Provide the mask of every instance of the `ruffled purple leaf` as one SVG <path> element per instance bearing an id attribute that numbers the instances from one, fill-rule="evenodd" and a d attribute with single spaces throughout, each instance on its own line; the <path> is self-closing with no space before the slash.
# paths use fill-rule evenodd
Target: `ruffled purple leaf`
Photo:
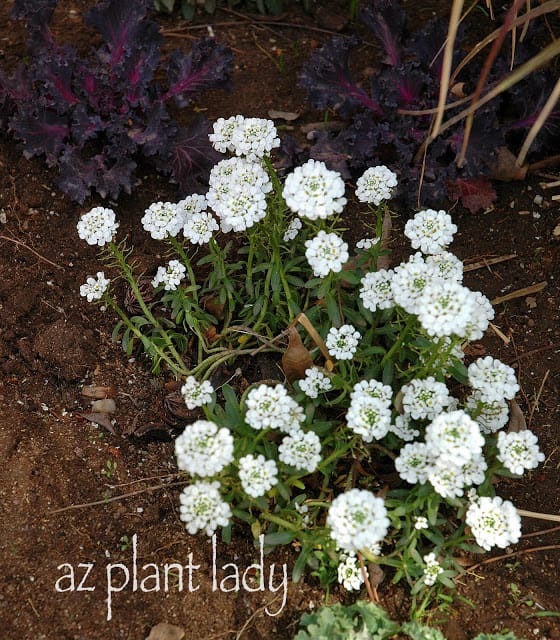
<path id="1" fill-rule="evenodd" d="M 58 155 L 64 147 L 64 143 L 70 132 L 70 128 L 67 119 L 59 116 L 51 111 L 42 111 L 38 114 L 30 113 L 21 115 L 17 114 L 11 119 L 9 128 L 22 143 L 24 155 L 28 158 L 38 155 L 45 154 L 49 165 L 54 164 Z"/>
<path id="2" fill-rule="evenodd" d="M 145 20 L 148 9 L 152 4 L 152 0 L 135 0 L 131 2 L 120 0 L 107 0 L 95 6 L 87 13 L 84 19 L 86 24 L 98 30 L 102 36 L 106 47 L 106 52 L 101 53 L 102 60 L 111 66 L 120 64 L 132 51 L 152 43 L 152 46 L 159 46 L 161 36 L 159 36 L 157 24 L 149 20 Z"/>
<path id="3" fill-rule="evenodd" d="M 406 15 L 404 9 L 397 3 L 390 0 L 376 0 L 360 11 L 360 20 L 369 28 L 379 41 L 385 53 L 384 63 L 393 66 L 397 66 L 401 61 L 402 38 L 406 21 Z"/>
<path id="4" fill-rule="evenodd" d="M 143 121 L 138 120 L 129 130 L 128 134 L 132 141 L 141 148 L 144 154 L 149 157 L 157 154 L 164 155 L 168 152 L 169 142 L 173 137 L 177 128 L 170 124 L 168 115 L 164 105 L 160 102 L 154 104 L 147 115 L 147 119 Z"/>
<path id="5" fill-rule="evenodd" d="M 192 51 L 188 54 L 178 50 L 172 54 L 169 66 L 168 74 L 169 86 L 162 99 L 165 101 L 173 97 L 180 108 L 189 105 L 193 92 L 201 92 L 205 90 L 220 88 L 229 89 L 231 82 L 232 54 L 230 49 L 210 38 L 205 38 L 192 44 Z"/>
<path id="6" fill-rule="evenodd" d="M 59 159 L 59 176 L 57 180 L 57 186 L 73 200 L 81 204 L 90 194 L 92 186 L 95 184 L 97 175 L 97 167 L 95 161 L 91 159 L 85 160 L 81 157 L 77 148 L 67 147 L 61 155 Z"/>
<path id="7" fill-rule="evenodd" d="M 335 36 L 325 45 L 313 54 L 310 59 L 304 66 L 300 82 L 301 86 L 306 89 L 308 101 L 317 109 L 324 110 L 331 107 L 345 116 L 360 106 L 378 114 L 382 114 L 383 110 L 378 102 L 370 97 L 364 90 L 357 86 L 351 75 L 349 67 L 349 59 L 350 53 L 357 45 L 359 41 L 355 38 L 345 38 L 341 36 Z"/>
<path id="8" fill-rule="evenodd" d="M 208 140 L 208 135 L 211 131 L 210 123 L 202 118 L 198 118 L 189 128 L 180 128 L 172 138 L 168 158 L 164 158 L 164 162 L 160 164 L 160 168 L 171 167 L 171 175 L 179 185 L 179 189 L 182 194 L 187 194 L 195 192 L 203 186 L 207 186 L 208 177 L 211 169 L 223 156 L 215 150 Z"/>

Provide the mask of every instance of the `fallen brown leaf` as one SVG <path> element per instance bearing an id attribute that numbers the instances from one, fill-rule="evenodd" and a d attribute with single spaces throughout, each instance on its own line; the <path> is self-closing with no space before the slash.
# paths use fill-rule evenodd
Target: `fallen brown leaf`
<path id="1" fill-rule="evenodd" d="M 298 332 L 293 326 L 288 329 L 289 341 L 288 346 L 281 359 L 282 367 L 288 381 L 292 383 L 297 380 L 305 378 L 305 371 L 313 366 L 313 362 L 310 353 L 304 345 Z"/>

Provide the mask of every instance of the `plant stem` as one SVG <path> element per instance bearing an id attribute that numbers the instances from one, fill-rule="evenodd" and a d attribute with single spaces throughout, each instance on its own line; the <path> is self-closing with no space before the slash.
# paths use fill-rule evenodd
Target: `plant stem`
<path id="1" fill-rule="evenodd" d="M 176 364 L 172 366 L 174 373 L 185 374 L 188 370 L 182 358 L 175 348 L 171 339 L 165 330 L 151 312 L 144 300 L 133 274 L 131 267 L 129 266 L 123 253 L 115 243 L 111 242 L 107 246 L 117 260 L 118 265 L 122 271 L 137 300 L 144 315 L 165 340 L 167 348 L 175 360 Z M 142 339 L 147 338 L 142 333 Z M 169 358 L 164 359 L 169 363 Z"/>
<path id="2" fill-rule="evenodd" d="M 198 296 L 196 280 L 192 267 L 190 259 L 187 255 L 181 243 L 174 237 L 169 236 L 167 239 L 177 253 L 180 257 L 188 272 L 190 281 L 192 286 L 192 290 L 193 300 L 195 304 L 198 304 Z"/>

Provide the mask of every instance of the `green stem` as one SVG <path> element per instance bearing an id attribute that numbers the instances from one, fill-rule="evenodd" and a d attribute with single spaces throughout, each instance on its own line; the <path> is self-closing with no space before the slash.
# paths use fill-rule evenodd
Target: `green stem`
<path id="1" fill-rule="evenodd" d="M 229 286 L 227 275 L 227 271 L 222 251 L 212 236 L 209 243 L 209 248 L 215 260 L 216 265 L 223 287 L 226 291 L 227 305 L 227 314 L 223 321 L 223 328 L 229 326 L 233 314 L 234 306 L 233 296 Z"/>
<path id="2" fill-rule="evenodd" d="M 104 300 L 107 304 L 110 307 L 114 310 L 124 323 L 134 334 L 140 341 L 144 340 L 146 337 L 130 320 L 124 312 L 109 295 L 105 295 Z M 172 370 L 183 375 L 187 373 L 186 369 L 178 370 L 176 363 L 173 362 L 166 353 L 159 348 L 156 344 L 152 343 L 152 348 L 159 358 L 167 363 Z"/>
<path id="3" fill-rule="evenodd" d="M 189 279 L 192 287 L 192 295 L 194 303 L 198 305 L 198 296 L 196 280 L 192 267 L 190 259 L 187 255 L 181 243 L 174 237 L 169 236 L 167 239 L 180 257 L 187 270 L 189 275 Z"/>
<path id="4" fill-rule="evenodd" d="M 115 257 L 119 266 L 123 273 L 137 300 L 144 315 L 165 340 L 167 348 L 177 363 L 172 368 L 177 373 L 183 373 L 188 370 L 182 358 L 175 348 L 171 339 L 165 330 L 151 312 L 144 300 L 134 276 L 131 268 L 126 261 L 125 257 L 117 245 L 110 241 L 108 247 Z"/>
<path id="5" fill-rule="evenodd" d="M 396 352 L 400 350 L 409 334 L 413 326 L 417 320 L 416 316 L 411 314 L 408 318 L 404 327 L 400 332 L 397 339 L 389 350 L 384 356 L 379 367 L 383 368 L 387 363 L 387 362 L 391 361 Z"/>
<path id="6" fill-rule="evenodd" d="M 292 523 L 284 519 L 269 512 L 264 511 L 260 513 L 264 519 L 279 525 L 285 529 L 296 532 L 300 531 L 300 528 Z"/>

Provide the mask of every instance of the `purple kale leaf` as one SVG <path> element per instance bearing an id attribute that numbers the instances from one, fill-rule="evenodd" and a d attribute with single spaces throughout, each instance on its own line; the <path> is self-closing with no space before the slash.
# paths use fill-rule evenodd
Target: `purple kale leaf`
<path id="1" fill-rule="evenodd" d="M 360 107 L 368 109 L 381 115 L 383 111 L 378 103 L 356 84 L 351 75 L 349 65 L 350 52 L 357 46 L 358 42 L 357 38 L 348 38 L 336 35 L 331 41 L 314 54 L 304 66 L 300 84 L 308 91 L 308 101 L 317 109 L 326 109 L 330 107 L 344 115 L 348 114 Z"/>
<path id="2" fill-rule="evenodd" d="M 26 157 L 43 155 L 49 165 L 59 169 L 58 186 L 76 201 L 83 202 L 94 190 L 102 197 L 117 198 L 121 192 L 130 193 L 139 156 L 144 155 L 159 171 L 173 176 L 179 185 L 181 198 L 194 185 L 204 181 L 216 156 L 208 140 L 208 123 L 198 121 L 188 130 L 181 129 L 168 112 L 166 102 L 173 99 L 180 108 L 188 105 L 195 93 L 217 88 L 229 89 L 232 64 L 231 50 L 208 38 L 195 42 L 190 53 L 174 52 L 168 70 L 168 81 L 164 87 L 157 78 L 163 77 L 161 54 L 162 39 L 158 24 L 146 17 L 153 0 L 126 2 L 119 0 L 103 0 L 86 14 L 84 23 L 101 34 L 102 43 L 80 57 L 71 45 L 57 45 L 49 26 L 57 0 L 15 0 L 12 16 L 26 21 L 29 33 L 28 48 L 28 64 L 18 66 L 11 76 L 0 69 L 0 126 L 10 131 L 20 141 Z"/>
<path id="3" fill-rule="evenodd" d="M 176 51 L 172 54 L 168 72 L 169 87 L 162 100 L 173 98 L 179 107 L 186 107 L 190 102 L 193 94 L 217 86 L 229 89 L 232 58 L 231 51 L 210 38 L 205 38 L 194 43 L 190 55 L 180 51 Z"/>

